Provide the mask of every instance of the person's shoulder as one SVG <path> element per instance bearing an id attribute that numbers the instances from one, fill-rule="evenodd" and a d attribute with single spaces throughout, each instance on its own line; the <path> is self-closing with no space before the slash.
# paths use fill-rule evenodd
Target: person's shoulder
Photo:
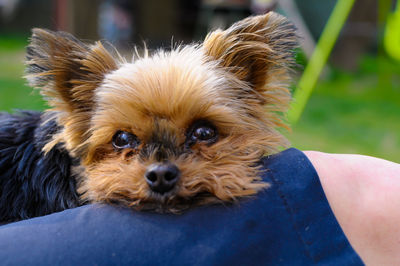
<path id="1" fill-rule="evenodd" d="M 379 265 L 400 265 L 400 165 L 392 162 L 368 156 L 346 154 L 330 154 L 312 151 L 304 151 L 306 155 L 314 166 L 318 174 L 329 203 L 337 219 L 350 242 L 366 264 Z"/>

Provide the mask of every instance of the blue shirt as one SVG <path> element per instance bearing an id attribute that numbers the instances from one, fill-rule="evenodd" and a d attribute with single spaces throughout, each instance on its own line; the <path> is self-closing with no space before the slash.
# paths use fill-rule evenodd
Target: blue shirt
<path id="1" fill-rule="evenodd" d="M 0 261 L 2 265 L 364 265 L 350 245 L 333 214 L 322 189 L 318 176 L 312 165 L 302 152 L 293 148 L 275 155 L 263 158 L 262 163 L 265 170 L 261 177 L 273 186 L 253 197 L 241 200 L 233 204 L 198 207 L 179 215 L 132 211 L 126 208 L 95 204 L 72 209 L 46 216 L 0 226 Z"/>

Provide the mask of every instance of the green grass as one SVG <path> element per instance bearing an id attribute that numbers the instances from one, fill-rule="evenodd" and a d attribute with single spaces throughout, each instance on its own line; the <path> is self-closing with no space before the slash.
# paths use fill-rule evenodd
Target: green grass
<path id="1" fill-rule="evenodd" d="M 27 86 L 25 79 L 22 78 L 24 74 L 24 65 L 23 65 L 25 54 L 24 48 L 26 45 L 26 39 L 21 37 L 7 37 L 1 36 L 0 39 L 0 110 L 5 111 L 13 111 L 16 109 L 28 109 L 41 110 L 46 107 L 38 92 Z"/>
<path id="2" fill-rule="evenodd" d="M 350 74 L 336 70 L 332 72 L 330 77 L 319 82 L 307 105 L 304 113 L 298 124 L 294 126 L 292 132 L 286 134 L 294 146 L 303 150 L 318 150 L 337 153 L 359 153 L 379 157 L 400 163 L 400 63 L 393 62 L 385 58 L 379 59 L 372 57 L 367 57 L 361 62 L 358 73 Z M 0 37 L 0 111 L 12 111 L 16 109 L 29 109 L 42 110 L 46 107 L 38 92 L 33 90 L 26 85 L 26 81 L 22 78 L 24 70 L 24 49 L 26 42 L 24 38 L 6 37 Z"/>
<path id="3" fill-rule="evenodd" d="M 354 74 L 348 74 L 335 70 L 331 78 L 319 82 L 313 94 L 299 123 L 293 127 L 292 133 L 287 134 L 293 145 L 301 149 L 318 150 L 335 153 L 359 153 L 383 158 L 394 161 L 400 162 L 400 64 L 384 58 L 380 59 L 366 57 L 360 65 L 359 71 Z"/>

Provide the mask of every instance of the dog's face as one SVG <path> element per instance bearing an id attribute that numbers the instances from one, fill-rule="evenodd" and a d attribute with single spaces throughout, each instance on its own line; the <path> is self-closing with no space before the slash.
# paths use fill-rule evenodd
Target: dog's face
<path id="1" fill-rule="evenodd" d="M 287 69 L 292 57 L 291 50 L 297 44 L 293 26 L 282 17 L 274 13 L 269 13 L 263 16 L 253 17 L 240 21 L 225 31 L 218 30 L 209 34 L 202 44 L 179 47 L 168 52 L 160 51 L 151 56 L 136 57 L 132 62 L 127 62 L 118 56 L 114 57 L 99 44 L 87 46 L 68 34 L 34 29 L 31 44 L 28 48 L 28 79 L 32 85 L 39 88 L 49 101 L 58 123 L 62 128 L 46 146 L 47 151 L 60 141 L 73 157 L 78 157 L 85 170 L 79 184 L 79 191 L 84 199 L 93 202 L 113 202 L 135 207 L 178 211 L 191 205 L 217 201 L 230 201 L 238 197 L 253 194 L 267 185 L 259 181 L 256 163 L 262 155 L 276 151 L 277 147 L 285 145 L 285 140 L 275 129 L 282 125 L 279 113 L 285 111 L 290 98 L 286 87 L 288 79 Z"/>

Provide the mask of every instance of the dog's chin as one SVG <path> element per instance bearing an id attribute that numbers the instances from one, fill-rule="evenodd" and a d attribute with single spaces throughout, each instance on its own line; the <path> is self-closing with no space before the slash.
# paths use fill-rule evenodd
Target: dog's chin
<path id="1" fill-rule="evenodd" d="M 197 206 L 215 204 L 221 203 L 221 200 L 211 193 L 205 192 L 199 193 L 194 196 L 187 198 L 179 196 L 175 190 L 162 194 L 153 192 L 149 192 L 149 198 L 143 201 L 129 206 L 132 208 L 139 211 L 146 211 L 160 213 L 169 213 L 178 214 L 182 213 L 187 210 Z"/>

